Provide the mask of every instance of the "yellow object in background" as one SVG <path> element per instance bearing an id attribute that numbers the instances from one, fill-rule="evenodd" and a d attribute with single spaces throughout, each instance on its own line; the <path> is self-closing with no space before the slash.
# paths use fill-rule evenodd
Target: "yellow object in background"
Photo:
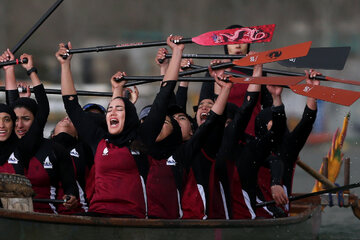
<path id="1" fill-rule="evenodd" d="M 348 124 L 350 117 L 350 111 L 344 118 L 342 129 L 340 133 L 339 132 L 339 127 L 336 131 L 334 135 L 333 134 L 332 144 L 329 151 L 327 155 L 328 161 L 328 179 L 333 183 L 335 183 L 337 177 L 340 171 L 343 160 L 343 153 L 341 152 L 346 135 Z M 316 181 L 312 191 L 313 192 L 324 190 L 324 189 L 319 181 Z M 320 168 L 320 173 L 323 174 L 323 162 Z"/>

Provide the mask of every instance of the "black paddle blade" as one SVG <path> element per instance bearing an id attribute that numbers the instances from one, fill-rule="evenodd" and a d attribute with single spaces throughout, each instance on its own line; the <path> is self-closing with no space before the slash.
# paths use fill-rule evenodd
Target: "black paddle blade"
<path id="1" fill-rule="evenodd" d="M 286 67 L 307 68 L 320 69 L 337 70 L 341 70 L 343 69 L 350 51 L 351 47 L 323 47 L 319 48 L 311 48 L 306 56 L 298 58 L 294 58 L 286 60 L 278 61 L 279 64 Z"/>

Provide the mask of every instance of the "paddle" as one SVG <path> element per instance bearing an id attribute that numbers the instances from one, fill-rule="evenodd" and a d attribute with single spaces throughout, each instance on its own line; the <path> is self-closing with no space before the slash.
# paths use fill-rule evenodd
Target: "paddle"
<path id="1" fill-rule="evenodd" d="M 209 46 L 218 45 L 237 44 L 244 43 L 267 42 L 271 41 L 275 26 L 275 23 L 270 25 L 266 25 L 233 29 L 220 30 L 208 32 L 192 38 L 186 38 L 182 39 L 177 43 L 195 43 L 200 45 Z M 167 44 L 166 41 L 155 41 L 151 42 L 125 43 L 124 44 L 101 46 L 84 48 L 72 49 L 68 50 L 68 54 L 73 54 L 91 52 L 109 51 L 116 50 L 147 47 L 162 46 Z"/>
<path id="2" fill-rule="evenodd" d="M 112 92 L 101 92 L 93 91 L 77 90 L 77 95 L 82 96 L 93 96 L 106 97 L 110 97 L 112 96 Z M 52 94 L 61 95 L 61 90 L 59 89 L 45 89 L 45 92 L 48 94 Z M 5 87 L 1 86 L 0 87 L 0 92 L 3 91 L 5 91 Z M 30 88 L 30 91 L 33 92 L 33 90 L 34 89 Z"/>
<path id="3" fill-rule="evenodd" d="M 295 85 L 289 86 L 291 90 L 295 93 L 305 96 L 309 97 L 313 97 L 316 96 L 315 98 L 326 101 L 346 106 L 349 106 L 353 104 L 360 96 L 360 92 L 335 88 L 333 88 L 325 86 L 316 86 L 309 84 L 297 84 L 299 85 Z"/>
<path id="4" fill-rule="evenodd" d="M 254 54 L 245 56 L 241 59 L 237 60 L 234 60 L 233 63 L 238 66 L 250 66 L 252 65 L 268 63 L 277 61 L 296 57 L 306 56 L 310 48 L 312 42 L 311 41 L 289 46 L 267 51 L 262 52 L 258 52 Z"/>
<path id="5" fill-rule="evenodd" d="M 325 47 L 321 48 L 311 48 L 308 54 L 304 57 L 296 58 L 285 60 L 278 62 L 280 64 L 287 67 L 306 68 L 322 69 L 337 70 L 343 70 L 345 63 L 350 51 L 351 47 Z"/>
<path id="6" fill-rule="evenodd" d="M 64 199 L 60 200 L 62 199 L 33 199 L 32 198 L 33 202 L 40 203 L 44 203 L 59 204 L 66 203 L 66 200 Z"/>
<path id="7" fill-rule="evenodd" d="M 360 182 L 352 184 L 351 184 L 329 189 L 311 193 L 295 196 L 291 196 L 289 197 L 289 201 L 293 201 L 302 199 L 323 194 L 329 193 L 333 193 L 350 189 L 360 187 Z M 268 201 L 256 204 L 256 207 L 262 207 L 276 204 L 274 200 L 270 200 L 272 201 Z"/>
<path id="8" fill-rule="evenodd" d="M 14 55 L 20 47 L 28 40 L 31 36 L 41 25 L 56 9 L 63 1 L 64 0 L 57 0 L 47 11 L 35 24 L 23 37 L 11 50 L 11 51 Z"/>
<path id="9" fill-rule="evenodd" d="M 356 85 L 360 86 L 360 81 L 349 80 L 339 79 L 331 77 L 325 76 L 316 76 L 315 79 L 324 81 L 328 81 L 342 83 L 347 84 Z M 291 76 L 305 76 L 305 73 L 292 72 L 288 71 L 279 70 L 266 68 L 263 68 L 263 72 L 266 73 L 282 75 Z M 242 66 L 236 66 L 235 69 L 252 69 L 252 67 Z"/>
<path id="10" fill-rule="evenodd" d="M 22 59 L 24 60 L 18 59 L 17 59 L 9 61 L 4 62 L 0 62 L 0 68 L 6 66 L 10 65 L 14 65 L 26 63 L 28 62 L 28 59 L 26 58 Z"/>
<path id="11" fill-rule="evenodd" d="M 311 48 L 306 56 L 298 58 L 292 58 L 285 60 L 278 61 L 277 63 L 283 66 L 289 67 L 306 68 L 320 69 L 339 70 L 343 69 L 349 53 L 351 47 L 324 47 L 320 48 Z M 182 58 L 207 59 L 241 59 L 246 55 L 236 55 L 214 54 L 183 54 Z M 172 54 L 166 54 L 164 58 L 171 58 Z"/>
<path id="12" fill-rule="evenodd" d="M 300 79 L 292 78 L 269 78 L 270 81 L 267 81 L 267 78 L 252 79 L 252 77 L 248 77 L 247 79 L 243 79 L 245 75 L 225 71 L 225 74 L 233 75 L 231 76 L 241 78 L 236 80 L 237 79 L 232 78 L 231 81 L 239 83 L 243 83 L 247 84 L 251 83 L 258 84 L 264 84 L 277 85 L 288 86 L 293 92 L 304 96 L 311 97 L 334 103 L 346 106 L 352 105 L 360 96 L 360 92 L 353 91 L 349 90 L 340 89 L 324 86 L 317 86 L 305 84 L 296 84 L 300 82 L 305 78 Z M 225 63 L 221 64 L 212 66 L 212 69 L 222 68 L 226 67 L 231 66 L 231 63 Z M 198 71 L 204 70 L 205 72 L 205 67 L 194 65 L 189 66 L 198 69 L 194 69 Z M 305 76 L 305 74 L 299 74 L 299 76 Z M 246 69 L 253 69 L 250 67 L 246 67 Z M 187 72 L 182 72 L 183 74 L 187 74 Z"/>

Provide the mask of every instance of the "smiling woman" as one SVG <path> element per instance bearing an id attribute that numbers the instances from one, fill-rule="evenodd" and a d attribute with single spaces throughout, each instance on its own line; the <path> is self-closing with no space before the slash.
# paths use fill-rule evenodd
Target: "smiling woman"
<path id="1" fill-rule="evenodd" d="M 0 172 L 12 173 L 16 172 L 12 165 L 8 163 L 8 160 L 10 156 L 13 152 L 15 148 L 17 140 L 16 135 L 15 135 L 13 130 L 14 122 L 16 117 L 14 113 L 11 108 L 4 104 L 0 104 Z"/>
<path id="2" fill-rule="evenodd" d="M 9 114 L 5 112 L 1 112 L 0 115 L 0 141 L 3 142 L 7 140 L 10 136 L 12 133 L 13 127 L 13 123 Z"/>

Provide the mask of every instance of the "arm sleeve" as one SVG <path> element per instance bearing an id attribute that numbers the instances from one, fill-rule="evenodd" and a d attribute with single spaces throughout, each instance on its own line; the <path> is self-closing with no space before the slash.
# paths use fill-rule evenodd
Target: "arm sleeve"
<path id="1" fill-rule="evenodd" d="M 44 128 L 48 118 L 50 111 L 49 103 L 43 84 L 39 84 L 41 85 L 38 85 L 33 88 L 35 96 L 38 106 L 38 110 L 35 117 L 38 125 L 39 125 L 39 127 L 43 129 Z"/>
<path id="2" fill-rule="evenodd" d="M 151 107 L 149 114 L 146 118 L 144 122 L 140 125 L 139 132 L 139 136 L 142 142 L 147 146 L 151 146 L 155 141 L 161 130 L 164 123 L 169 102 L 170 98 L 175 94 L 173 92 L 177 82 L 175 81 L 166 81 L 166 84 L 160 88 L 160 90 L 155 99 Z"/>
<path id="3" fill-rule="evenodd" d="M 234 118 L 228 125 L 225 129 L 222 141 L 221 146 L 217 154 L 217 158 L 218 164 L 224 164 L 226 160 L 230 159 L 235 147 L 237 146 L 239 141 L 247 126 L 252 114 L 252 112 L 258 100 L 259 94 L 258 92 L 247 92 L 245 96 L 243 105 L 239 108 Z"/>
<path id="4" fill-rule="evenodd" d="M 316 118 L 317 110 L 312 110 L 306 106 L 305 107 L 302 117 L 300 121 L 292 132 L 291 132 L 288 140 L 293 146 L 293 151 L 296 155 L 295 158 L 297 156 L 305 144 L 311 132 Z"/>
<path id="5" fill-rule="evenodd" d="M 180 106 L 184 109 L 186 109 L 187 100 L 188 88 L 189 87 L 185 87 L 179 86 L 176 93 L 176 104 Z"/>
<path id="6" fill-rule="evenodd" d="M 284 109 L 284 105 L 283 105 L 276 107 L 272 106 L 272 115 L 273 123 L 272 128 L 268 131 L 266 135 L 260 138 L 256 138 L 255 150 L 258 157 L 257 159 L 265 160 L 268 155 L 269 155 L 270 151 L 275 149 L 279 147 L 282 141 L 286 127 L 286 117 Z"/>
<path id="7" fill-rule="evenodd" d="M 55 143 L 53 143 L 54 148 L 56 156 L 58 163 L 57 173 L 60 179 L 64 192 L 65 195 L 72 195 L 78 197 L 78 188 L 76 183 L 74 169 L 71 158 L 68 152 L 61 146 Z"/>
<path id="8" fill-rule="evenodd" d="M 264 162 L 264 166 L 270 169 L 271 175 L 271 186 L 276 185 L 280 185 L 283 176 L 284 166 L 283 162 L 279 157 L 272 155 L 268 156 Z"/>
<path id="9" fill-rule="evenodd" d="M 19 98 L 19 94 L 17 89 L 13 90 L 6 90 L 6 101 L 7 105 L 11 105 L 14 102 Z"/>
<path id="10" fill-rule="evenodd" d="M 97 146 L 99 142 L 105 134 L 105 130 L 100 126 L 91 118 L 89 118 L 87 114 L 83 110 L 78 102 L 78 98 L 77 95 L 64 95 L 63 98 L 65 109 L 68 115 L 75 127 L 78 133 L 79 137 L 83 141 L 91 147 L 93 154 L 95 154 Z"/>
<path id="11" fill-rule="evenodd" d="M 261 104 L 263 108 L 271 107 L 273 103 L 273 100 L 271 95 L 269 91 L 267 90 L 266 85 L 262 85 L 261 88 Z"/>

